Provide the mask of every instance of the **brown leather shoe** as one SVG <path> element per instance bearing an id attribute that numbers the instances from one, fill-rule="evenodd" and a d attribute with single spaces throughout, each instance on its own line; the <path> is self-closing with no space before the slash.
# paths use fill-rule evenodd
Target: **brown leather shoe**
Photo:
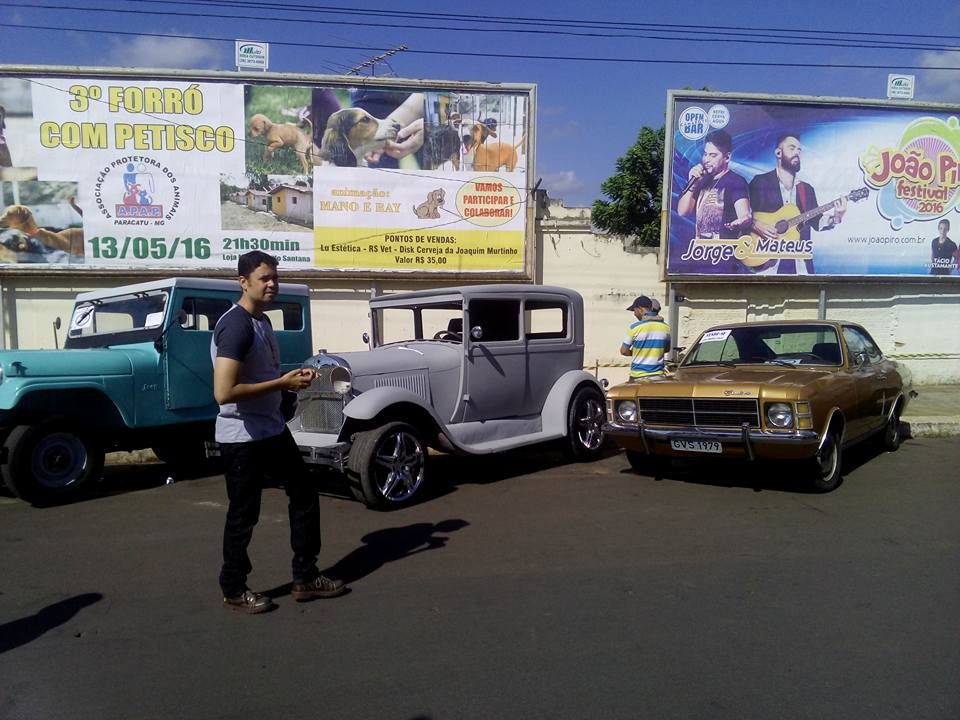
<path id="1" fill-rule="evenodd" d="M 334 580 L 321 575 L 319 575 L 308 583 L 293 583 L 291 594 L 295 601 L 300 602 L 306 601 L 318 598 L 331 598 L 344 594 L 348 589 L 341 580 Z"/>
<path id="2" fill-rule="evenodd" d="M 249 614 L 257 614 L 270 611 L 277 607 L 271 598 L 266 595 L 254 592 L 248 589 L 239 595 L 232 597 L 224 597 L 223 602 L 224 607 L 232 610 Z"/>

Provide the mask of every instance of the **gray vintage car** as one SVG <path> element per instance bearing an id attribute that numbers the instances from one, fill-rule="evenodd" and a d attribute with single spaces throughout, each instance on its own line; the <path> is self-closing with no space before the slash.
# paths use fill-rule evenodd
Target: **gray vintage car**
<path id="1" fill-rule="evenodd" d="M 322 351 L 303 364 L 318 371 L 318 378 L 299 395 L 297 411 L 289 425 L 307 463 L 330 466 L 346 474 L 355 495 L 371 507 L 390 507 L 410 500 L 425 483 L 429 447 L 457 454 L 487 454 L 547 441 L 561 441 L 572 460 L 596 458 L 603 445 L 604 395 L 598 379 L 583 370 L 583 300 L 577 292 L 559 287 L 499 284 L 457 287 L 379 296 L 370 300 L 371 334 L 365 336 L 369 351 L 337 353 Z"/>

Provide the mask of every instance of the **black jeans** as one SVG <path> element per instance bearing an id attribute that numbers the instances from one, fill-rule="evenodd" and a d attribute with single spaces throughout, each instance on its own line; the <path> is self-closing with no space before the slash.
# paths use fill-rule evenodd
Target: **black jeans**
<path id="1" fill-rule="evenodd" d="M 223 536 L 223 563 L 219 581 L 225 597 L 234 597 L 246 590 L 246 579 L 252 568 L 247 550 L 260 514 L 262 489 L 269 483 L 282 484 L 288 497 L 293 582 L 310 582 L 318 575 L 316 561 L 321 545 L 318 492 L 308 478 L 305 465 L 289 430 L 285 429 L 281 434 L 262 440 L 240 443 L 225 443 L 221 445 L 225 466 L 225 477 L 229 504 Z"/>

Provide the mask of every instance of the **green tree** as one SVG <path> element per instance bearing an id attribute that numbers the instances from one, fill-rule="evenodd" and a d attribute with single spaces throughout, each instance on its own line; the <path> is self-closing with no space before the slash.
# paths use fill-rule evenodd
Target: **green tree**
<path id="1" fill-rule="evenodd" d="M 660 242 L 660 220 L 662 200 L 665 130 L 663 126 L 656 130 L 646 126 L 640 129 L 636 142 L 616 163 L 616 172 L 600 186 L 603 193 L 610 200 L 595 200 L 592 209 L 592 222 L 598 228 L 619 235 L 630 236 L 632 246 L 658 247 Z"/>

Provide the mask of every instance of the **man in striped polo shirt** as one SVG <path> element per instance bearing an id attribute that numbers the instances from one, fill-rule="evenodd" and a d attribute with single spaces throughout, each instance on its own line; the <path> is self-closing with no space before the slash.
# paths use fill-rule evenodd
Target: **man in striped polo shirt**
<path id="1" fill-rule="evenodd" d="M 629 328 L 620 349 L 620 355 L 632 357 L 629 381 L 633 382 L 649 378 L 661 377 L 664 373 L 664 355 L 670 348 L 670 331 L 668 326 L 659 315 L 653 311 L 653 300 L 642 294 L 626 309 L 633 312 L 637 319 Z"/>

